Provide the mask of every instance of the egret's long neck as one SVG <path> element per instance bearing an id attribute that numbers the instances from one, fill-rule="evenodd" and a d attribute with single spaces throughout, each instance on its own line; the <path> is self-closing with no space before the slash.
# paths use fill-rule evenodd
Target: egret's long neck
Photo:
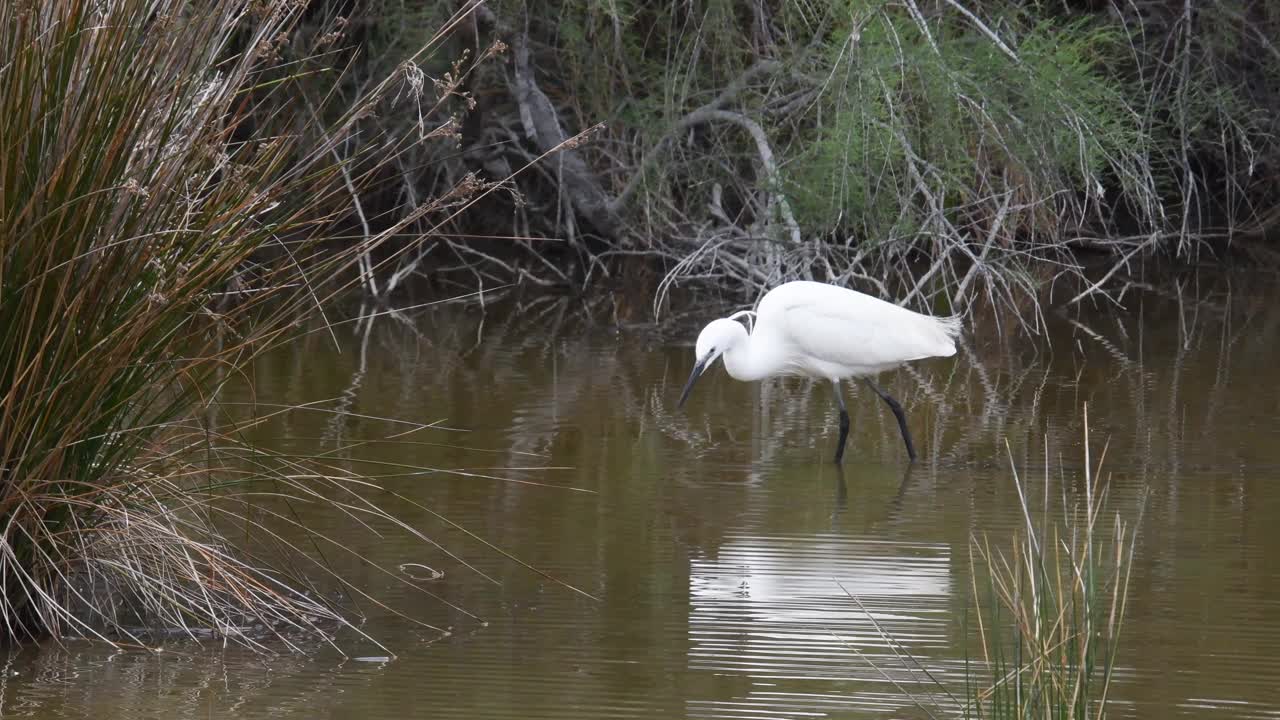
<path id="1" fill-rule="evenodd" d="M 784 361 L 768 343 L 759 342 L 757 335 L 745 335 L 722 355 L 725 367 L 730 376 L 739 381 L 755 381 L 781 372 Z"/>

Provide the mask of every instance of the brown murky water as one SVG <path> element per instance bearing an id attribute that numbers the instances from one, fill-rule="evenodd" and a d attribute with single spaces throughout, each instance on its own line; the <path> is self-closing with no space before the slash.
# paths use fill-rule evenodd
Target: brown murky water
<path id="1" fill-rule="evenodd" d="M 1047 455 L 1055 478 L 1078 478 L 1083 464 L 1081 405 L 1088 402 L 1094 453 L 1106 443 L 1112 511 L 1135 520 L 1144 489 L 1150 489 L 1139 537 L 1111 713 L 1117 717 L 1280 717 L 1280 345 L 1280 304 L 1276 294 L 1201 289 L 1196 297 L 1130 293 L 1123 308 L 1082 309 L 1049 318 L 1048 343 L 1000 342 L 990 321 L 969 334 L 961 355 L 886 377 L 883 384 L 907 406 L 923 461 L 909 469 L 891 415 L 865 389 L 848 392 L 854 427 L 843 471 L 828 464 L 836 429 L 829 390 L 800 381 L 739 385 L 717 370 L 706 377 L 683 413 L 674 409 L 698 325 L 617 328 L 577 320 L 569 303 L 437 307 L 378 319 L 367 334 L 342 325 L 340 354 L 320 332 L 256 365 L 259 403 L 315 404 L 260 429 L 255 440 L 289 452 L 326 452 L 422 505 L 383 498 L 402 517 L 489 578 L 402 532 L 373 536 L 336 513 L 302 507 L 304 521 L 389 568 L 416 562 L 445 573 L 423 587 L 485 621 L 480 622 L 336 552 L 329 558 L 336 568 L 419 621 L 454 629 L 448 638 L 373 607 L 363 630 L 386 642 L 395 659 L 368 662 L 385 651 L 352 638 L 349 659 L 322 647 L 309 656 L 261 657 L 240 649 L 175 644 L 159 654 L 120 652 L 85 642 L 25 648 L 8 656 L 0 682 L 3 717 L 286 718 L 927 717 L 868 663 L 901 668 L 867 613 L 947 683 L 963 678 L 971 536 L 985 532 L 997 545 L 1009 537 L 1020 518 L 1005 441 L 1022 473 L 1040 475 Z M 424 510 L 428 508 L 597 599 L 587 599 L 487 549 Z M 439 425 L 378 442 L 406 428 L 373 417 Z"/>

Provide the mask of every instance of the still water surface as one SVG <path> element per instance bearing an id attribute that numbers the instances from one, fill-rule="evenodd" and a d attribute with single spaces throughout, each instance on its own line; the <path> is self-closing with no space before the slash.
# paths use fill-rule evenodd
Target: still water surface
<path id="1" fill-rule="evenodd" d="M 591 321 L 571 302 L 436 307 L 376 321 L 367 333 L 350 323 L 339 327 L 340 351 L 319 332 L 256 363 L 257 395 L 231 393 L 231 400 L 310 406 L 259 428 L 252 440 L 286 452 L 325 453 L 415 502 L 374 496 L 445 549 L 384 527 L 374 536 L 333 511 L 301 506 L 304 522 L 387 568 L 415 562 L 444 574 L 421 584 L 436 600 L 335 551 L 329 559 L 339 571 L 417 621 L 453 629 L 448 637 L 367 604 L 364 631 L 387 644 L 395 659 L 369 661 L 388 652 L 350 637 L 347 658 L 325 647 L 304 658 L 174 643 L 163 653 L 119 652 L 85 641 L 23 649 L 8 656 L 0 686 L 3 717 L 258 718 L 731 718 L 926 717 L 901 691 L 928 692 L 889 650 L 882 628 L 949 684 L 962 681 L 970 602 L 970 539 L 977 535 L 1004 546 L 1020 519 L 1009 456 L 1023 475 L 1042 482 L 1047 457 L 1054 488 L 1079 481 L 1084 463 L 1082 405 L 1088 402 L 1093 458 L 1104 448 L 1111 511 L 1134 521 L 1147 489 L 1111 713 L 1116 717 L 1280 718 L 1280 310 L 1276 293 L 1235 290 L 1176 297 L 1130 294 L 1125 305 L 1051 316 L 1045 343 L 1001 339 L 995 321 L 977 321 L 959 355 L 882 378 L 907 409 L 923 460 L 909 469 L 891 414 L 866 389 L 848 390 L 853 429 L 843 471 L 828 464 L 837 430 L 828 387 L 792 380 L 746 386 L 710 371 L 683 413 L 674 409 L 703 316 L 658 328 Z M 581 595 L 483 547 L 459 526 L 592 597 Z M 436 424 L 427 430 L 374 418 Z"/>

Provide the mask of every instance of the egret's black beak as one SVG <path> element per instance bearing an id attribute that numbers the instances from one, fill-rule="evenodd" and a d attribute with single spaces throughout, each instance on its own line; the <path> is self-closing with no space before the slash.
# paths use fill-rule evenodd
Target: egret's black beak
<path id="1" fill-rule="evenodd" d="M 682 407 L 691 393 L 693 387 L 696 381 L 706 368 L 714 358 L 713 354 L 708 356 L 697 361 L 691 373 L 683 390 L 677 406 L 678 409 Z"/>

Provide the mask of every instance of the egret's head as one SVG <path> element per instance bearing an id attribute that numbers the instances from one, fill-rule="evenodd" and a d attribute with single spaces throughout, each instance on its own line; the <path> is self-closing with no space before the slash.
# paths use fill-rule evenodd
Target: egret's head
<path id="1" fill-rule="evenodd" d="M 697 379 L 717 358 L 737 345 L 748 337 L 747 329 L 739 322 L 729 319 L 718 319 L 708 324 L 700 333 L 695 346 L 695 365 L 679 400 L 678 407 L 682 407 L 690 394 Z"/>

